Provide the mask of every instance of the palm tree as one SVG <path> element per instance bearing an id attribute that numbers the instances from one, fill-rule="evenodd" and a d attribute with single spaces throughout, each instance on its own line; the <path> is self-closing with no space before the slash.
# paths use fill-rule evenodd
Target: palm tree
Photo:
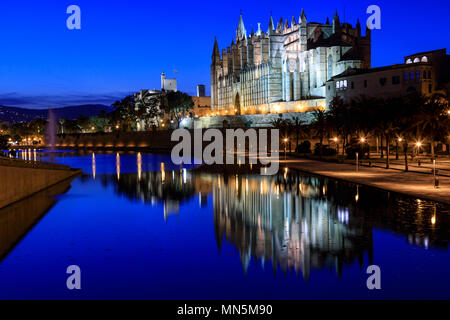
<path id="1" fill-rule="evenodd" d="M 296 135 L 296 148 L 295 146 L 296 150 L 299 144 L 299 137 L 302 136 L 303 138 L 305 131 L 305 126 L 306 122 L 304 121 L 299 117 L 293 117 L 292 120 L 292 128 Z"/>
<path id="2" fill-rule="evenodd" d="M 448 129 L 449 124 L 447 111 L 448 109 L 448 103 L 445 98 L 441 95 L 434 95 L 434 96 L 426 100 L 424 104 L 421 106 L 417 120 L 417 125 L 425 135 L 429 138 L 431 147 L 431 155 L 433 159 L 435 156 L 435 151 L 434 149 L 436 141 L 442 141 L 445 139 Z"/>
<path id="3" fill-rule="evenodd" d="M 320 158 L 322 158 L 323 152 L 323 141 L 326 134 L 328 130 L 329 126 L 328 127 L 329 122 L 327 120 L 327 115 L 325 111 L 321 110 L 318 110 L 314 112 L 314 119 L 311 125 L 316 134 L 319 138 L 319 144 Z"/>

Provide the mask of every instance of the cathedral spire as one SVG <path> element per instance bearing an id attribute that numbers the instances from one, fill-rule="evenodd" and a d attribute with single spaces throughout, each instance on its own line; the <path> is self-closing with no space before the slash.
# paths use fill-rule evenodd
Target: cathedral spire
<path id="1" fill-rule="evenodd" d="M 337 10 L 336 8 L 335 14 L 333 18 L 333 31 L 334 33 L 340 29 L 340 22 L 339 17 L 338 15 Z"/>
<path id="2" fill-rule="evenodd" d="M 256 35 L 259 36 L 262 34 L 261 25 L 262 24 L 258 22 L 258 29 Z"/>
<path id="3" fill-rule="evenodd" d="M 212 58 L 213 62 L 218 62 L 216 61 L 220 60 L 220 53 L 218 44 L 217 39 L 215 36 L 215 40 L 213 50 Z"/>
<path id="4" fill-rule="evenodd" d="M 300 18 L 300 24 L 305 23 L 307 23 L 307 20 L 303 7 L 302 10 Z"/>
<path id="5" fill-rule="evenodd" d="M 292 16 L 291 25 L 291 27 L 295 26 L 296 24 L 295 16 Z"/>
<path id="6" fill-rule="evenodd" d="M 238 26 L 236 32 L 236 39 L 237 41 L 247 37 L 247 33 L 245 28 L 243 20 L 242 13 L 240 15 Z"/>
<path id="7" fill-rule="evenodd" d="M 269 22 L 269 26 L 268 33 L 269 33 L 275 30 L 274 25 L 273 18 L 271 14 Z"/>

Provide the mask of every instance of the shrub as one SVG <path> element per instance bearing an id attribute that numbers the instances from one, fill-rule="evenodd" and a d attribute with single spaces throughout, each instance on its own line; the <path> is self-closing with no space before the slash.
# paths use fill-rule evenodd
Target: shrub
<path id="1" fill-rule="evenodd" d="M 333 156 L 337 154 L 336 149 L 330 147 L 326 145 L 322 145 L 322 156 Z M 319 156 L 320 154 L 320 147 L 321 149 L 320 143 L 316 143 L 314 150 L 314 155 Z"/>
<path id="2" fill-rule="evenodd" d="M 368 156 L 369 151 L 369 147 L 367 144 L 363 144 L 359 143 L 359 141 L 355 139 L 352 139 L 347 147 L 346 147 L 345 151 L 348 159 L 356 159 L 356 154 L 358 151 L 359 157 L 359 159 L 362 159 Z"/>
<path id="3" fill-rule="evenodd" d="M 304 141 L 296 147 L 296 151 L 297 153 L 306 154 L 310 154 L 311 152 L 311 143 L 307 140 Z"/>

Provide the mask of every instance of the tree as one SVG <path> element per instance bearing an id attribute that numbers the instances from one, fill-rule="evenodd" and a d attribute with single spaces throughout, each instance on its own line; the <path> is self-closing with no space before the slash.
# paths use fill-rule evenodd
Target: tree
<path id="1" fill-rule="evenodd" d="M 158 94 L 153 94 L 149 91 L 142 91 L 140 95 L 135 95 L 135 105 L 136 115 L 137 119 L 143 120 L 147 128 L 152 127 L 158 125 L 158 118 L 162 116 L 163 112 L 161 109 L 164 99 L 164 95 Z"/>
<path id="2" fill-rule="evenodd" d="M 135 99 L 133 95 L 128 95 L 124 99 L 115 102 L 112 106 L 114 110 L 109 114 L 113 124 L 120 125 L 123 129 L 128 130 L 132 129 L 134 123 L 136 123 L 137 118 L 135 102 Z"/>
<path id="3" fill-rule="evenodd" d="M 328 130 L 328 124 L 327 119 L 326 112 L 322 110 L 318 110 L 314 112 L 314 119 L 311 125 L 315 133 L 319 138 L 320 156 L 320 158 L 322 158 L 323 152 L 323 141 Z"/>
<path id="4" fill-rule="evenodd" d="M 2 151 L 8 149 L 9 146 L 7 137 L 4 135 L 0 135 L 0 151 Z"/>
<path id="5" fill-rule="evenodd" d="M 436 141 L 444 141 L 448 132 L 449 125 L 449 119 L 447 111 L 448 109 L 448 103 L 444 96 L 436 95 L 427 99 L 421 98 L 426 101 L 420 106 L 419 113 L 417 117 L 417 124 L 422 132 L 430 141 L 432 158 L 435 157 L 434 149 Z"/>
<path id="6" fill-rule="evenodd" d="M 166 95 L 166 100 L 163 102 L 164 108 L 170 119 L 177 122 L 177 127 L 178 129 L 183 118 L 187 116 L 189 112 L 193 109 L 194 103 L 191 96 L 187 95 L 186 93 L 169 91 Z"/>
<path id="7" fill-rule="evenodd" d="M 299 117 L 293 117 L 292 122 L 292 128 L 295 133 L 296 137 L 296 149 L 299 144 L 299 137 L 303 137 L 305 133 L 305 126 L 306 122 L 304 121 Z"/>

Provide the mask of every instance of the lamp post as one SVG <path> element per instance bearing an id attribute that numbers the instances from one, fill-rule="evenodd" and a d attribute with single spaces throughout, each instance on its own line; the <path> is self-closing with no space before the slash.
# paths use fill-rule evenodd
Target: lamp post
<path id="1" fill-rule="evenodd" d="M 334 141 L 336 145 L 336 150 L 338 156 L 339 153 L 339 148 L 338 141 L 338 137 L 334 137 L 333 140 Z"/>
<path id="2" fill-rule="evenodd" d="M 356 172 L 359 172 L 359 154 L 360 153 L 356 152 Z"/>
<path id="3" fill-rule="evenodd" d="M 400 136 L 396 141 L 396 160 L 400 159 L 399 158 L 399 155 L 398 150 L 399 142 L 400 144 L 403 140 Z"/>
<path id="4" fill-rule="evenodd" d="M 286 138 L 284 138 L 284 151 L 285 161 L 287 157 L 287 152 L 286 148 L 287 150 L 287 145 L 288 139 Z"/>

